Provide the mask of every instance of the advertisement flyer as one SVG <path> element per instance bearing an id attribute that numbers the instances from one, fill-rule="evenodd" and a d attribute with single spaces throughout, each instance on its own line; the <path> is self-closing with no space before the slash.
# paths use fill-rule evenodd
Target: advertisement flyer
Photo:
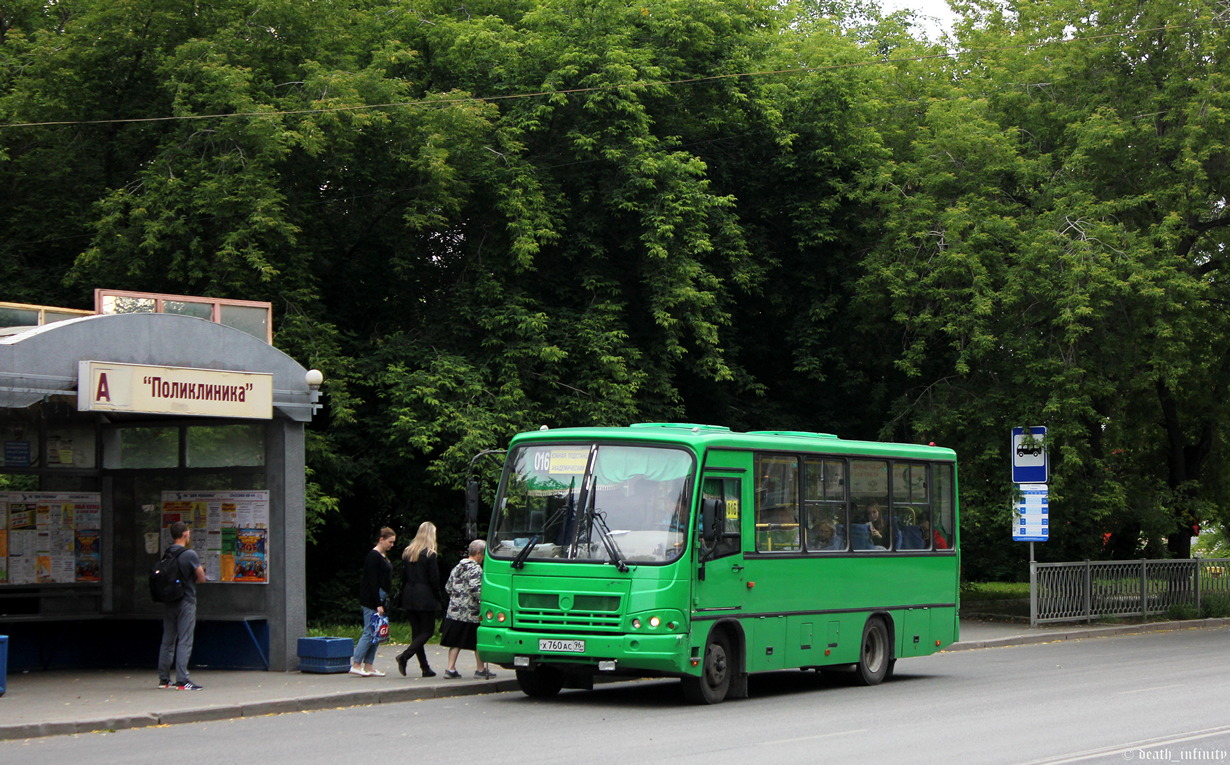
<path id="1" fill-rule="evenodd" d="M 101 581 L 101 538 L 99 530 L 102 526 L 101 495 L 97 493 L 75 492 L 0 492 L 0 584 L 16 585 L 97 582 Z M 94 540 L 84 548 L 78 541 L 83 533 Z"/>
<path id="2" fill-rule="evenodd" d="M 161 534 L 164 548 L 170 544 L 168 529 L 170 523 L 180 519 L 193 529 L 192 546 L 199 554 L 209 581 L 241 583 L 268 583 L 267 543 L 269 518 L 269 491 L 168 491 L 163 493 Z"/>
<path id="3" fill-rule="evenodd" d="M 87 582 L 101 582 L 101 532 L 97 529 L 76 530 L 74 538 L 76 567 L 75 576 L 76 581 Z"/>
<path id="4" fill-rule="evenodd" d="M 240 582 L 267 582 L 266 553 L 266 529 L 260 528 L 241 528 L 236 530 L 236 552 L 235 556 L 233 581 Z"/>

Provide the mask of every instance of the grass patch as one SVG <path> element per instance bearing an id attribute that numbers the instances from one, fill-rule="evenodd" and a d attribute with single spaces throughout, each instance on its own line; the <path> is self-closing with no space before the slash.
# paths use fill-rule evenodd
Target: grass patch
<path id="1" fill-rule="evenodd" d="M 306 637 L 335 637 L 350 638 L 357 642 L 362 631 L 362 627 L 357 623 L 322 623 L 309 626 Z M 408 622 L 391 620 L 389 642 L 395 644 L 409 644 L 411 639 L 411 630 Z M 440 634 L 439 621 L 433 635 L 427 644 L 438 644 Z"/>
<path id="2" fill-rule="evenodd" d="M 1224 593 L 1211 593 L 1203 596 L 1202 599 L 1200 616 L 1204 618 L 1221 618 L 1230 617 L 1230 594 Z"/>
<path id="3" fill-rule="evenodd" d="M 963 602 L 1030 598 L 1029 582 L 966 582 L 961 585 L 960 595 Z"/>

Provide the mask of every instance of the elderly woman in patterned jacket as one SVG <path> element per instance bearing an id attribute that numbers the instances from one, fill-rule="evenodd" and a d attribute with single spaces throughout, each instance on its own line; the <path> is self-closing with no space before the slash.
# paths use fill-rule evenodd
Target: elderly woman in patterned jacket
<path id="1" fill-rule="evenodd" d="M 461 650 L 475 650 L 476 668 L 475 679 L 490 679 L 496 676 L 477 653 L 477 631 L 479 624 L 482 575 L 482 563 L 485 556 L 486 542 L 480 539 L 471 542 L 467 550 L 468 556 L 460 561 L 451 572 L 444 588 L 449 598 L 449 604 L 442 624 L 440 645 L 448 647 L 448 667 L 444 674 L 444 678 L 453 679 L 462 677 L 456 668 L 456 662 Z"/>

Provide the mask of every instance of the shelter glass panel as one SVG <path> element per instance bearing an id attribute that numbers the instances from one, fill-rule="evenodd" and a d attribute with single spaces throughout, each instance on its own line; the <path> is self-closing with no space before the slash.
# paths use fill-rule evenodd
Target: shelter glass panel
<path id="1" fill-rule="evenodd" d="M 214 426 L 191 426 L 187 428 L 186 447 L 186 467 L 260 466 L 265 464 L 265 430 L 263 424 L 230 424 Z"/>
<path id="2" fill-rule="evenodd" d="M 222 304 L 220 308 L 220 323 L 245 332 L 263 340 L 267 338 L 269 331 L 269 314 L 268 309 L 252 307 L 228 305 Z"/>
<path id="3" fill-rule="evenodd" d="M 172 300 L 165 300 L 163 306 L 164 313 L 192 316 L 212 321 L 213 307 L 212 303 Z"/>
<path id="4" fill-rule="evenodd" d="M 49 430 L 46 444 L 45 463 L 49 468 L 74 468 L 93 469 L 96 465 L 96 433 L 91 425 L 58 425 Z"/>
<path id="5" fill-rule="evenodd" d="M 121 428 L 116 431 L 118 449 L 109 450 L 104 459 L 105 467 L 112 469 L 148 469 L 177 467 L 179 463 L 179 428 L 172 426 L 164 427 L 141 427 Z"/>

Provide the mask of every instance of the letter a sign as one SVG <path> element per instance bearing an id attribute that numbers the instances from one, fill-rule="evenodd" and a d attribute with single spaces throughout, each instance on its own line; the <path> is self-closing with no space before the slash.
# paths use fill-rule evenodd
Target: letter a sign
<path id="1" fill-rule="evenodd" d="M 78 380 L 78 410 L 85 411 L 136 412 L 181 415 L 266 419 L 272 418 L 273 378 L 271 374 L 221 370 L 139 365 L 93 361 L 80 361 Z"/>
<path id="2" fill-rule="evenodd" d="M 111 403 L 111 398 L 108 381 L 108 373 L 105 371 L 100 371 L 98 377 L 97 388 L 94 395 L 94 401 L 101 402 Z"/>

